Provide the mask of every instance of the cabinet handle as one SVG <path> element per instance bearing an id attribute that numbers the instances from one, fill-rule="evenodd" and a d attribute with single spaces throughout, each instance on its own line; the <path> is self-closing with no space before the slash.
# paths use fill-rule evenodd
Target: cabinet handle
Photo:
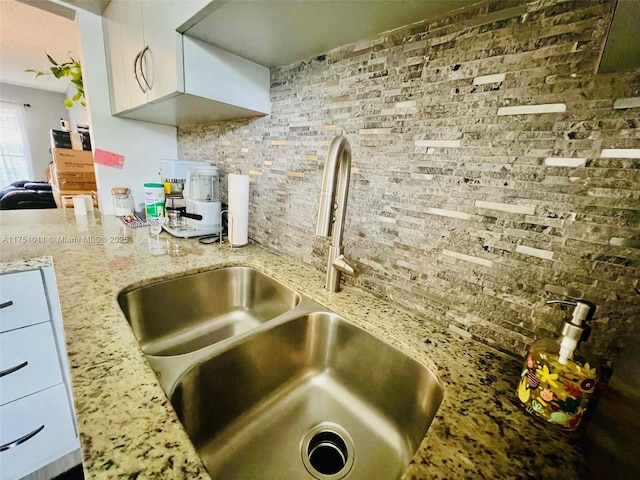
<path id="1" fill-rule="evenodd" d="M 2 371 L 0 371 L 0 378 L 15 372 L 27 366 L 28 365 L 28 361 L 23 362 L 23 363 L 10 368 Z"/>
<path id="2" fill-rule="evenodd" d="M 18 439 L 0 446 L 0 453 L 20 445 L 25 442 L 29 440 L 42 431 L 45 427 L 44 423 L 43 425 L 42 425 L 31 432 Z"/>
<path id="3" fill-rule="evenodd" d="M 142 50 L 139 62 L 140 64 L 140 71 L 142 78 L 144 82 L 147 87 L 147 91 L 151 89 L 151 85 L 147 79 L 147 77 L 144 70 L 144 60 L 146 53 L 150 51 L 149 46 L 144 46 L 146 47 Z"/>
<path id="4" fill-rule="evenodd" d="M 147 93 L 145 88 L 142 84 L 139 77 L 138 76 L 138 63 L 141 58 L 143 51 L 139 51 L 134 60 L 134 77 L 139 87 L 142 91 L 143 93 Z"/>
<path id="5" fill-rule="evenodd" d="M 13 305 L 13 301 L 8 301 L 0 304 L 0 309 L 9 307 Z"/>

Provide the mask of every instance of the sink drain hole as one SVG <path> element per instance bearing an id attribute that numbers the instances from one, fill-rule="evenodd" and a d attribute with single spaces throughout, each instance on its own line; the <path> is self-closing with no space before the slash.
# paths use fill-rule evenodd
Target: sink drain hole
<path id="1" fill-rule="evenodd" d="M 330 431 L 326 431 L 318 434 L 312 438 L 309 444 L 308 451 L 309 462 L 314 469 L 320 473 L 326 475 L 334 475 L 342 470 L 347 463 L 348 455 L 346 444 L 338 434 Z"/>
<path id="2" fill-rule="evenodd" d="M 347 432 L 339 425 L 329 422 L 324 422 L 311 429 L 304 437 L 302 441 L 302 459 L 306 469 L 318 480 L 337 480 L 347 476 L 354 462 L 354 456 L 353 441 Z"/>

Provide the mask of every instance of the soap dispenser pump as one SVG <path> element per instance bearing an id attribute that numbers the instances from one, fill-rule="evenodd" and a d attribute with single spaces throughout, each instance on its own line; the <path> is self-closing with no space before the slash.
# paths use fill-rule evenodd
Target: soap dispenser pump
<path id="1" fill-rule="evenodd" d="M 580 342 L 587 341 L 591 329 L 588 323 L 592 318 L 597 305 L 585 300 L 570 301 L 552 300 L 546 304 L 561 304 L 575 306 L 571 320 L 564 322 L 561 337 L 557 339 L 542 339 L 533 343 L 527 356 L 517 391 L 517 397 L 526 411 L 538 419 L 546 421 L 566 430 L 576 430 L 580 424 L 600 375 L 600 370 L 596 360 L 588 352 Z"/>

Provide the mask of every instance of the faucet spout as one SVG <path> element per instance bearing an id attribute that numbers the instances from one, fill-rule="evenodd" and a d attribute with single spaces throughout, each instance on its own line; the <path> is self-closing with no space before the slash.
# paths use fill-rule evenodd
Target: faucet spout
<path id="1" fill-rule="evenodd" d="M 331 142 L 325 163 L 320 198 L 319 210 L 316 228 L 316 235 L 325 237 L 331 234 L 331 244 L 328 257 L 325 289 L 336 292 L 340 289 L 340 272 L 355 275 L 356 271 L 342 255 L 343 245 L 342 245 L 350 178 L 351 164 L 351 151 L 350 144 L 344 136 L 337 136 Z"/>
<path id="2" fill-rule="evenodd" d="M 316 235 L 326 237 L 332 234 L 332 245 L 337 246 L 342 243 L 342 238 L 349 186 L 351 165 L 351 149 L 346 137 L 338 136 L 333 139 L 328 151 L 324 168 L 320 199 L 319 212 L 316 227 Z"/>

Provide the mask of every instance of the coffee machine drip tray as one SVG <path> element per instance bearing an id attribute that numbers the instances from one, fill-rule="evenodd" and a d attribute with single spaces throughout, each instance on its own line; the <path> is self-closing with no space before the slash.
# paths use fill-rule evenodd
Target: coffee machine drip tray
<path id="1" fill-rule="evenodd" d="M 192 227 L 188 225 L 183 225 L 176 227 L 172 227 L 167 224 L 163 225 L 163 229 L 172 235 L 176 237 L 183 238 L 189 238 L 209 235 L 220 234 L 220 228 L 197 229 Z"/>

